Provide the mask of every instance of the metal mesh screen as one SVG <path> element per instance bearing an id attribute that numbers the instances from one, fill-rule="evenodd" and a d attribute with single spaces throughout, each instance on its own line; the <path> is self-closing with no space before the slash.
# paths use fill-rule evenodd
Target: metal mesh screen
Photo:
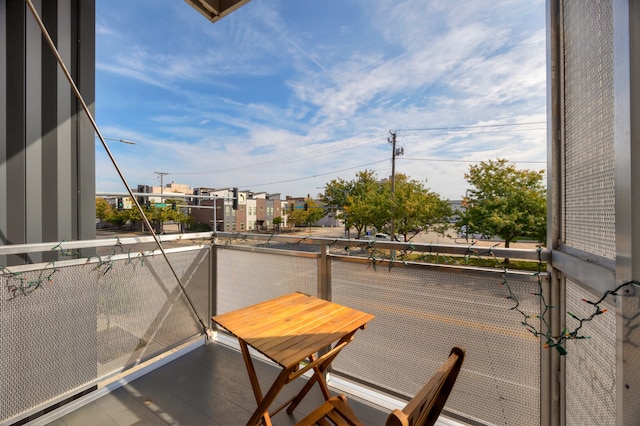
<path id="1" fill-rule="evenodd" d="M 105 276 L 106 280 L 99 284 L 98 315 L 98 375 L 104 376 L 142 359 L 146 359 L 177 343 L 202 332 L 201 326 L 164 259 L 160 256 L 145 259 L 144 263 L 138 262 L 121 261 Z M 171 262 L 202 319 L 208 321 L 209 303 L 209 251 L 204 250 L 175 253 L 170 255 Z"/>
<path id="2" fill-rule="evenodd" d="M 566 346 L 568 353 L 566 357 L 566 425 L 584 425 L 588 424 L 609 425 L 615 424 L 616 412 L 616 325 L 615 306 L 604 302 L 601 309 L 609 309 L 606 313 L 598 316 L 596 321 L 585 322 L 579 333 L 592 338 L 584 340 L 568 340 Z M 593 307 L 583 302 L 582 299 L 593 300 L 593 295 L 577 284 L 566 280 L 566 309 L 580 318 L 587 318 L 593 311 Z M 567 317 L 567 329 L 574 330 L 578 325 L 577 320 Z"/>
<path id="3" fill-rule="evenodd" d="M 216 313 L 222 313 L 237 309 L 285 294 L 298 291 L 311 295 L 317 295 L 317 258 L 233 250 L 217 249 L 217 293 Z"/>
<path id="4" fill-rule="evenodd" d="M 33 407 L 79 387 L 94 380 L 97 374 L 96 329 L 96 313 L 98 297 L 98 287 L 83 280 L 81 270 L 91 270 L 91 266 L 62 268 L 55 275 L 55 279 L 25 296 L 18 294 L 14 299 L 8 289 L 20 279 L 35 281 L 42 275 L 48 276 L 53 272 L 53 268 L 24 273 L 19 276 L 0 276 L 1 291 L 0 298 L 0 335 L 2 339 L 0 349 L 0 421 L 7 420 Z M 95 278 L 89 281 L 95 283 Z"/>
<path id="5" fill-rule="evenodd" d="M 564 112 L 565 128 L 563 195 L 565 201 L 563 225 L 565 243 L 569 246 L 611 259 L 615 258 L 614 146 L 613 95 L 613 30 L 611 1 L 596 1 L 568 0 L 563 2 L 564 48 Z"/>
<path id="6" fill-rule="evenodd" d="M 111 373 L 122 370 L 202 332 L 163 257 L 111 259 L 101 264 L 93 262 L 66 266 L 62 262 L 54 269 L 50 265 L 33 265 L 33 270 L 20 273 L 0 275 L 0 339 L 0 422 L 37 409 L 42 405 L 78 391 Z M 201 315 L 207 316 L 209 295 L 209 253 L 208 249 L 169 254 L 171 261 Z M 8 291 L 18 284 L 41 282 L 40 286 L 25 293 Z"/>
<path id="7" fill-rule="evenodd" d="M 463 345 L 467 351 L 467 358 L 447 405 L 448 410 L 483 423 L 512 425 L 539 424 L 540 376 L 540 345 L 538 340 L 521 325 L 523 317 L 511 308 L 514 301 L 506 299 L 508 292 L 500 274 L 474 272 L 460 269 L 399 267 L 373 269 L 361 264 L 332 261 L 332 297 L 333 301 L 377 315 L 332 364 L 335 371 L 411 397 L 422 387 L 448 355 L 452 345 Z M 539 315 L 541 301 L 530 293 L 537 291 L 537 282 L 530 276 L 508 276 L 509 285 L 520 301 L 520 308 L 529 315 Z"/>

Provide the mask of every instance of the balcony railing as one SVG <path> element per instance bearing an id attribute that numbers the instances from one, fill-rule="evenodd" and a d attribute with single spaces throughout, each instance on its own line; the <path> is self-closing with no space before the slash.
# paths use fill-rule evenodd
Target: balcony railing
<path id="1" fill-rule="evenodd" d="M 180 280 L 179 284 L 150 237 L 124 238 L 0 247 L 0 259 L 40 253 L 54 262 L 3 267 L 0 277 L 0 424 L 10 424 L 35 416 L 78 395 L 92 392 L 101 384 L 155 357 L 204 335 L 199 318 L 211 327 L 210 316 L 294 291 L 315 295 L 377 315 L 333 363 L 330 384 L 383 406 L 413 396 L 454 345 L 466 347 L 467 359 L 445 410 L 448 415 L 471 422 L 514 425 L 541 423 L 544 358 L 540 338 L 529 330 L 545 331 L 546 323 L 537 318 L 545 313 L 544 294 L 549 291 L 546 271 L 513 271 L 503 267 L 483 268 L 466 266 L 471 258 L 504 259 L 527 259 L 533 262 L 548 262 L 550 257 L 546 250 L 505 249 L 459 245 L 417 244 L 286 236 L 218 233 L 214 242 L 210 233 L 162 236 L 164 249 Z M 386 255 L 394 248 L 397 260 L 390 262 Z M 183 295 L 182 284 L 194 306 Z"/>

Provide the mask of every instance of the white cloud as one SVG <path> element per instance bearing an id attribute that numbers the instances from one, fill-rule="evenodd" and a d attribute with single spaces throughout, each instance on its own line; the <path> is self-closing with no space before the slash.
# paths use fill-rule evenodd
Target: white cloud
<path id="1" fill-rule="evenodd" d="M 99 79 L 128 87 L 134 82 L 140 86 L 140 94 L 121 93 L 129 98 L 128 106 L 140 105 L 134 118 L 120 113 L 121 123 L 103 113 L 104 120 L 117 128 L 134 128 L 144 142 L 144 170 L 138 171 L 140 160 L 132 150 L 125 161 L 135 183 L 149 176 L 149 167 L 184 173 L 184 182 L 197 186 L 238 186 L 242 184 L 302 179 L 259 189 L 295 195 L 318 192 L 308 188 L 337 176 L 301 179 L 338 170 L 340 178 L 356 175 L 350 168 L 390 158 L 386 131 L 399 129 L 398 140 L 405 148 L 406 162 L 399 158 L 398 171 L 420 180 L 428 179 L 428 186 L 447 197 L 462 197 L 466 186 L 463 175 L 470 164 L 447 160 L 485 160 L 504 157 L 515 160 L 546 160 L 544 124 L 533 130 L 499 132 L 495 130 L 459 132 L 407 131 L 415 129 L 545 121 L 545 59 L 544 2 L 519 0 L 487 1 L 384 0 L 349 3 L 326 2 L 327 18 L 316 16 L 328 28 L 310 24 L 315 16 L 305 16 L 307 4 L 255 0 L 213 25 L 184 5 L 164 0 L 156 9 L 169 9 L 159 21 L 164 27 L 153 35 L 153 28 L 129 28 L 122 14 L 100 25 L 99 43 L 105 50 L 98 63 Z M 383 176 L 390 172 L 390 162 L 367 166 Z M 136 6 L 120 6 L 121 13 Z M 429 159 L 442 161 L 412 160 L 408 157 Z M 336 12 L 347 9 L 343 17 Z"/>

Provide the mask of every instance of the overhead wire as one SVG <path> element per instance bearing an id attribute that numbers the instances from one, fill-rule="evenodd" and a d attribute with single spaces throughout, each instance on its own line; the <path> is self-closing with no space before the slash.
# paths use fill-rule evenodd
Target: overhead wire
<path id="1" fill-rule="evenodd" d="M 368 163 L 339 170 L 323 173 L 316 174 L 309 176 L 291 179 L 273 182 L 263 183 L 248 185 L 243 185 L 243 187 L 248 188 L 268 185 L 284 183 L 293 182 L 301 180 L 311 179 L 316 177 L 330 175 L 346 171 L 352 170 L 371 165 L 386 162 L 390 159 L 384 159 L 377 161 Z"/>
<path id="2" fill-rule="evenodd" d="M 363 136 L 342 141 L 333 146 L 327 147 L 325 146 L 319 149 L 309 152 L 302 152 L 293 156 L 283 157 L 279 157 L 273 160 L 265 159 L 258 164 L 249 164 L 245 163 L 241 166 L 222 168 L 217 168 L 215 172 L 223 172 L 247 170 L 253 170 L 261 168 L 279 167 L 283 164 L 287 164 L 292 162 L 306 160 L 328 155 L 347 150 L 356 148 L 378 138 L 382 138 L 385 134 L 381 132 L 382 133 Z M 212 172 L 208 169 L 207 171 L 185 172 L 170 172 L 174 175 L 189 175 L 208 174 Z M 320 143 L 332 144 L 332 142 L 322 142 Z"/>
<path id="3" fill-rule="evenodd" d="M 396 129 L 397 132 L 404 131 L 406 132 L 411 131 L 438 131 L 459 130 L 468 129 L 491 128 L 496 128 L 529 125 L 546 124 L 546 121 L 537 121 L 535 122 L 509 123 L 496 124 L 490 125 L 476 125 L 458 126 L 442 127 L 420 128 L 414 128 Z"/>
<path id="4" fill-rule="evenodd" d="M 383 163 L 390 160 L 388 158 L 383 160 L 366 163 L 344 169 L 331 171 L 313 175 L 271 182 L 249 185 L 245 185 L 242 187 L 256 187 L 284 183 L 294 182 L 314 178 L 320 176 L 325 176 L 368 166 L 370 165 Z M 546 123 L 544 122 L 527 122 L 523 123 L 489 125 L 445 127 L 414 129 L 400 129 L 403 131 L 435 131 L 450 130 L 496 128 L 501 128 L 509 126 L 521 126 Z M 450 163 L 468 163 L 466 164 L 480 163 L 487 160 L 467 160 L 445 159 L 421 158 L 399 157 L 398 160 L 439 162 Z M 537 128 L 535 129 L 518 129 L 500 130 L 488 132 L 478 132 L 481 133 L 494 133 L 522 131 L 543 130 Z M 546 161 L 517 161 L 509 161 L 516 164 L 546 164 Z"/>
<path id="5" fill-rule="evenodd" d="M 259 164 L 245 164 L 241 166 L 225 168 L 217 168 L 216 172 L 225 172 L 260 169 L 276 167 L 296 161 L 300 161 L 329 155 L 347 150 L 356 148 L 378 137 L 386 137 L 386 132 L 379 133 L 345 140 L 332 147 L 324 147 L 320 149 L 283 158 L 279 158 L 275 161 L 264 160 Z M 397 129 L 399 131 L 410 132 L 426 131 L 424 132 L 443 131 L 456 131 L 480 129 L 495 129 L 500 128 L 544 124 L 546 121 L 537 121 L 535 122 L 529 122 L 505 124 L 485 125 L 454 126 L 448 127 L 416 128 Z M 252 186 L 262 186 L 271 184 L 292 182 L 330 174 L 378 163 L 378 162 L 364 164 L 352 168 L 308 176 L 275 182 L 258 184 Z M 472 134 L 491 133 L 506 133 L 528 131 L 535 131 L 544 130 L 544 128 L 530 128 L 526 129 L 508 129 L 476 132 Z M 406 160 L 448 162 L 478 163 L 484 160 L 425 159 L 415 159 L 404 157 L 402 158 Z M 171 172 L 172 175 L 202 175 L 211 173 L 211 171 L 182 172 L 181 171 Z M 513 161 L 513 163 L 538 163 L 542 164 L 546 162 L 522 161 Z M 467 132 L 456 132 L 450 134 L 469 133 Z M 403 139 L 407 135 L 402 135 Z M 382 140 L 386 143 L 386 138 Z"/>
<path id="6" fill-rule="evenodd" d="M 396 160 L 407 161 L 405 160 L 414 161 L 421 161 L 436 162 L 459 163 L 470 163 L 468 164 L 476 163 L 480 163 L 487 160 L 463 160 L 445 159 L 423 158 L 400 157 Z M 546 161 L 530 161 L 522 160 L 524 161 L 516 160 L 511 160 L 508 162 L 513 163 L 542 164 L 546 164 Z"/>

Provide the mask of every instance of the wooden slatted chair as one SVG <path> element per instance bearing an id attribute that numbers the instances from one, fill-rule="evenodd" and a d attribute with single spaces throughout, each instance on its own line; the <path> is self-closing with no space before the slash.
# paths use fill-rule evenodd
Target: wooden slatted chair
<path id="1" fill-rule="evenodd" d="M 395 409 L 387 418 L 384 426 L 431 426 L 435 424 L 447 400 L 456 380 L 465 356 L 465 349 L 458 347 L 453 347 L 448 358 L 426 384 L 402 410 Z M 356 416 L 353 410 L 349 405 L 345 396 L 341 395 L 331 398 L 299 422 L 295 426 L 309 426 L 313 425 L 328 426 L 334 425 L 339 426 L 359 426 L 364 424 Z"/>

